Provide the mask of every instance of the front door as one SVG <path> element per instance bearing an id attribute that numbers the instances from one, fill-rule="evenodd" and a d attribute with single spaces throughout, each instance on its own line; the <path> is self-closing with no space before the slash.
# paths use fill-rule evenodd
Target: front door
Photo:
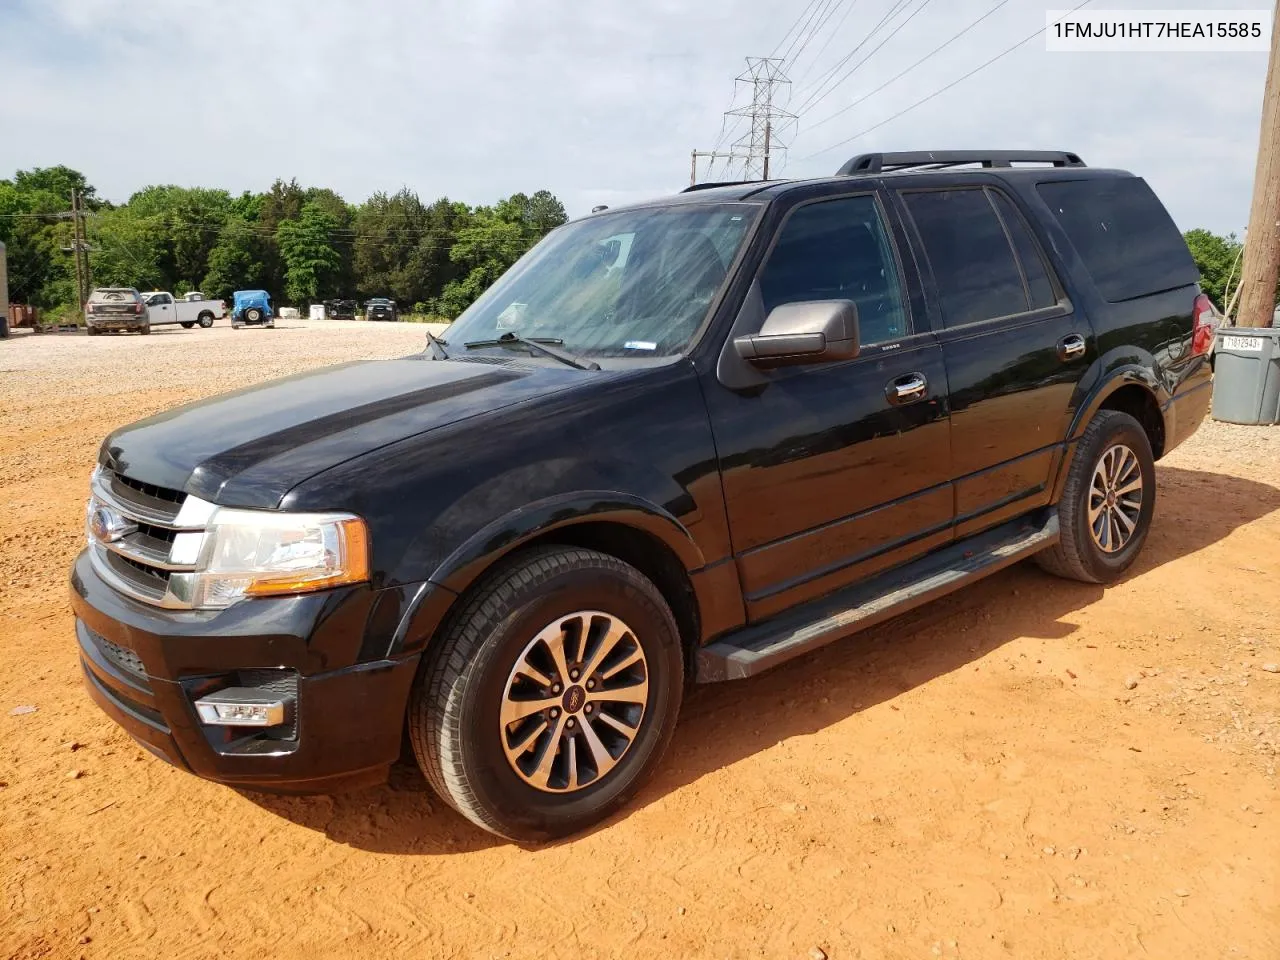
<path id="1" fill-rule="evenodd" d="M 719 457 L 731 536 L 750 620 L 762 619 L 922 553 L 952 539 L 953 495 L 950 486 L 946 375 L 940 345 L 926 324 L 913 318 L 904 284 L 904 271 L 879 197 L 873 192 L 815 199 L 798 205 L 785 219 L 753 285 L 747 307 L 761 317 L 783 303 L 847 298 L 859 307 L 861 352 L 853 360 L 781 369 L 765 374 L 760 385 L 732 388 L 714 374 L 707 377 L 706 394 Z"/>
<path id="2" fill-rule="evenodd" d="M 1073 415 L 1075 388 L 1097 355 L 1092 330 L 1085 315 L 1072 306 L 1017 205 L 1002 188 L 982 185 L 973 188 L 903 189 L 898 196 L 915 231 L 935 295 L 937 325 L 950 387 L 952 470 L 956 500 L 956 537 L 963 537 L 1048 503 L 1052 480 Z"/>

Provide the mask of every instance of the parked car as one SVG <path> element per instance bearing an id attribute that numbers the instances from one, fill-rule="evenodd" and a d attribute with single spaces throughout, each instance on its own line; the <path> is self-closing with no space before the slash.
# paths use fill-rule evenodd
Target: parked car
<path id="1" fill-rule="evenodd" d="M 366 305 L 366 319 L 370 321 L 394 321 L 398 319 L 397 309 L 394 301 L 383 298 L 376 298 L 368 301 Z"/>
<path id="2" fill-rule="evenodd" d="M 236 329 L 246 325 L 258 325 L 274 329 L 275 321 L 270 295 L 266 291 L 258 290 L 233 292 L 232 328 Z"/>
<path id="3" fill-rule="evenodd" d="M 358 308 L 358 302 L 353 299 L 333 299 L 325 302 L 326 311 L 329 318 L 336 320 L 355 320 Z"/>
<path id="4" fill-rule="evenodd" d="M 163 291 L 154 291 L 143 295 L 150 324 L 153 326 L 167 324 L 180 324 L 183 328 L 190 329 L 198 325 L 203 328 L 211 328 L 216 320 L 225 316 L 225 305 L 219 300 L 205 300 L 200 293 L 188 293 L 181 299 L 175 299 L 171 293 Z"/>
<path id="5" fill-rule="evenodd" d="M 87 691 L 114 720 L 171 764 L 236 786 L 323 791 L 380 781 L 400 754 L 403 730 L 432 789 L 476 825 L 527 842 L 581 831 L 627 802 L 653 770 L 671 738 L 685 684 L 746 678 L 1031 557 L 1063 578 L 1110 584 L 1130 568 L 1149 535 L 1156 495 L 1155 462 L 1195 432 L 1209 405 L 1211 321 L 1194 262 L 1174 223 L 1144 179 L 1055 152 L 942 152 L 860 155 L 826 179 L 713 186 L 585 217 L 554 230 L 417 357 L 344 364 L 202 402 L 118 429 L 103 442 L 91 486 L 87 546 L 70 575 Z"/>
<path id="6" fill-rule="evenodd" d="M 144 298 L 135 288 L 115 287 L 94 288 L 85 306 L 85 321 L 88 335 L 93 336 L 109 331 L 120 332 L 136 331 L 144 335 L 151 333 L 151 324 Z"/>

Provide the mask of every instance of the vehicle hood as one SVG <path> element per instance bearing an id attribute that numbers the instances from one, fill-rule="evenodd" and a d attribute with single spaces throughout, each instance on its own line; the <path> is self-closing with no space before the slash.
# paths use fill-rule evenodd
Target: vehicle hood
<path id="1" fill-rule="evenodd" d="M 102 444 L 99 457 L 101 464 L 143 483 L 184 491 L 222 505 L 273 508 L 295 485 L 331 467 L 391 443 L 506 406 L 568 389 L 601 376 L 565 368 L 433 360 L 411 357 L 395 360 L 354 362 L 305 373 L 183 406 L 115 430 Z"/>

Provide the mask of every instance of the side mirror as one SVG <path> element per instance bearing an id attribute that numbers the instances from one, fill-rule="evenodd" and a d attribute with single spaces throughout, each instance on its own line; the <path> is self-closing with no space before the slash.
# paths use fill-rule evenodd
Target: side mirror
<path id="1" fill-rule="evenodd" d="M 778 306 L 767 317 L 760 331 L 756 334 L 740 336 L 734 339 L 734 347 L 739 356 L 758 367 L 765 368 L 852 359 L 859 354 L 859 323 L 856 303 L 846 300 L 826 300 L 791 303 Z"/>

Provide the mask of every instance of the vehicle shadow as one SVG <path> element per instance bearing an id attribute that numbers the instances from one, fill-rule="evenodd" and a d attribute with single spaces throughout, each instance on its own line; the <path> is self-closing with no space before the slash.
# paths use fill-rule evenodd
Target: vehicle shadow
<path id="1" fill-rule="evenodd" d="M 749 680 L 689 688 L 673 742 L 654 778 L 629 805 L 596 830 L 706 775 L 793 737 L 812 733 L 968 665 L 1017 638 L 1065 639 L 1075 631 L 1067 616 L 1102 597 L 1103 587 L 1054 578 L 1026 561 L 967 588 Z M 263 807 L 297 823 L 324 831 L 332 839 L 371 851 L 402 854 L 461 853 L 503 842 L 471 826 L 432 793 L 408 755 L 393 770 L 390 784 L 341 797 L 285 798 L 246 794 Z M 1136 577 L 1220 541 L 1239 527 L 1280 509 L 1280 488 L 1234 476 L 1160 466 L 1156 519 L 1144 551 L 1126 577 Z"/>

